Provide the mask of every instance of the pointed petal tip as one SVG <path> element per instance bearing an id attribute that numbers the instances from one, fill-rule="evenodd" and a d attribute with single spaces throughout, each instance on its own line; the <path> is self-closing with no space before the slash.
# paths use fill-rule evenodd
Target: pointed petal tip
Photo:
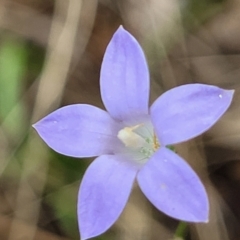
<path id="1" fill-rule="evenodd" d="M 203 206 L 202 211 L 199 211 L 198 214 L 194 215 L 192 219 L 190 219 L 186 220 L 190 222 L 201 223 L 208 223 L 209 221 L 209 204 L 207 194 L 206 192 L 205 210 Z"/>
<path id="2" fill-rule="evenodd" d="M 235 90 L 233 89 L 230 90 L 226 89 L 221 89 L 223 90 L 223 94 L 221 94 L 218 96 L 222 99 L 225 99 L 225 111 L 222 112 L 222 116 L 225 113 L 231 104 L 234 96 Z"/>
<path id="3" fill-rule="evenodd" d="M 205 215 L 198 218 L 197 218 L 190 220 L 189 221 L 189 222 L 202 223 L 208 223 L 209 221 L 209 215 L 207 211 Z"/>
<path id="4" fill-rule="evenodd" d="M 126 31 L 121 24 L 114 33 L 113 36 L 121 34 L 124 34 Z"/>
<path id="5" fill-rule="evenodd" d="M 32 124 L 33 129 L 34 128 L 37 133 L 39 133 L 39 129 L 38 128 L 39 122 L 35 122 L 37 123 Z"/>
<path id="6" fill-rule="evenodd" d="M 233 89 L 229 90 L 225 90 L 231 98 L 232 96 L 233 98 L 233 96 L 235 92 L 235 90 Z"/>
<path id="7" fill-rule="evenodd" d="M 37 122 L 33 124 L 32 123 L 32 127 L 36 130 L 37 130 L 37 126 L 38 122 Z"/>
<path id="8" fill-rule="evenodd" d="M 209 222 L 209 212 L 207 208 L 207 211 L 196 214 L 191 214 L 186 217 L 183 214 L 181 217 L 177 217 L 170 215 L 169 216 L 178 220 L 191 223 L 203 223 L 205 224 Z"/>
<path id="9" fill-rule="evenodd" d="M 129 32 L 125 29 L 123 25 L 120 25 L 116 31 L 115 33 L 120 32 L 124 33 L 128 33 L 129 35 Z"/>
<path id="10" fill-rule="evenodd" d="M 32 124 L 32 126 L 37 132 L 38 130 L 38 128 L 41 127 L 42 120 L 44 119 L 45 118 L 41 119 L 36 122 Z"/>
<path id="11" fill-rule="evenodd" d="M 202 222 L 206 224 L 209 222 L 209 218 L 208 218 L 204 221 Z"/>
<path id="12" fill-rule="evenodd" d="M 195 214 L 191 214 L 186 217 L 186 214 L 181 215 L 183 216 L 179 216 L 177 217 L 169 214 L 165 214 L 168 215 L 170 217 L 180 221 L 182 221 L 190 223 L 202 223 L 207 224 L 209 221 L 209 213 L 207 210 L 205 213 L 200 215 L 199 213 L 198 216 Z"/>
<path id="13" fill-rule="evenodd" d="M 209 223 L 209 219 L 208 216 L 205 218 L 200 219 L 196 219 L 182 220 L 178 219 L 176 220 L 182 221 L 188 223 L 201 223 L 205 224 Z"/>
<path id="14" fill-rule="evenodd" d="M 130 37 L 132 41 L 136 42 L 136 39 L 124 28 L 121 24 L 115 32 L 114 35 L 115 36 L 121 37 L 121 35 L 126 37 Z M 126 41 L 125 39 L 124 41 Z"/>
<path id="15" fill-rule="evenodd" d="M 118 28 L 118 30 L 125 30 L 123 26 L 124 25 L 120 25 Z"/>
<path id="16" fill-rule="evenodd" d="M 189 221 L 189 222 L 202 223 L 208 223 L 209 221 L 209 202 L 206 190 L 205 189 L 204 187 L 205 197 L 205 202 L 202 207 L 202 211 L 199 211 L 197 215 L 196 213 L 194 216 L 194 219 L 190 220 Z M 201 200 L 204 202 L 204 199 Z"/>
<path id="17" fill-rule="evenodd" d="M 99 236 L 97 235 L 84 235 L 86 236 L 83 235 L 81 229 L 80 232 L 80 236 L 81 234 L 80 240 L 86 240 Z"/>
<path id="18" fill-rule="evenodd" d="M 235 90 L 233 89 L 222 89 L 225 94 L 231 98 L 232 98 L 235 92 Z"/>
<path id="19" fill-rule="evenodd" d="M 82 232 L 80 229 L 80 240 L 88 240 L 99 236 L 101 234 L 82 234 Z"/>

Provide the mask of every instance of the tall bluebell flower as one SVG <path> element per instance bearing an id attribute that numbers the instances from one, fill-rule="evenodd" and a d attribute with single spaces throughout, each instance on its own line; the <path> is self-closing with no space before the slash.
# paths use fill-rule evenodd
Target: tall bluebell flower
<path id="1" fill-rule="evenodd" d="M 200 84 L 188 84 L 171 89 L 160 96 L 149 109 L 148 105 L 149 99 L 149 74 L 145 58 L 142 49 L 132 35 L 120 27 L 114 35 L 108 46 L 102 63 L 100 84 L 102 100 L 108 112 L 90 105 L 84 104 L 77 104 L 64 107 L 57 110 L 35 124 L 34 127 L 45 142 L 54 150 L 65 155 L 82 158 L 95 156 L 99 156 L 88 168 L 82 180 L 78 198 L 78 216 L 81 238 L 83 240 L 99 235 L 107 230 L 118 218 L 127 203 L 133 184 L 136 178 L 142 191 L 155 207 L 169 216 L 180 220 L 194 222 L 208 222 L 209 205 L 206 192 L 200 180 L 188 164 L 179 156 L 166 146 L 186 141 L 201 134 L 210 128 L 225 112 L 231 103 L 234 91 L 221 89 L 215 86 Z"/>

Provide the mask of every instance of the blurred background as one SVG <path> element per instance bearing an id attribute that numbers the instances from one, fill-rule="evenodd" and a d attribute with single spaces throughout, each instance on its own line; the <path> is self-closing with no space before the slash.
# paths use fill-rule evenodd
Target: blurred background
<path id="1" fill-rule="evenodd" d="M 33 123 L 61 106 L 77 103 L 86 103 L 95 105 L 103 108 L 99 88 L 99 74 L 104 51 L 114 32 L 121 24 L 136 37 L 143 48 L 147 58 L 151 76 L 151 102 L 168 89 L 186 83 L 197 83 L 213 84 L 223 88 L 236 90 L 233 103 L 228 111 L 214 127 L 205 134 L 189 142 L 177 146 L 178 153 L 187 160 L 201 178 L 208 191 L 211 207 L 209 224 L 188 224 L 182 235 L 185 240 L 240 240 L 240 116 L 239 111 L 240 55 L 240 0 L 77 0 L 0 0 L 0 240 L 78 240 L 79 236 L 76 211 L 78 190 L 83 174 L 92 159 L 76 159 L 60 155 L 49 149 L 31 127 Z M 171 219 L 155 209 L 146 199 L 136 185 L 133 190 L 129 202 L 120 218 L 110 230 L 96 239 L 101 240 L 178 240 L 174 235 L 178 225 L 178 221 Z"/>

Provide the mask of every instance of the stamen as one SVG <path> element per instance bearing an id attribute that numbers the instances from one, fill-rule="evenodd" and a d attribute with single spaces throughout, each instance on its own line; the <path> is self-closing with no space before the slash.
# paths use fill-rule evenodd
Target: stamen
<path id="1" fill-rule="evenodd" d="M 154 132 L 153 141 L 153 147 L 155 151 L 157 150 L 160 146 L 159 142 L 155 133 Z"/>

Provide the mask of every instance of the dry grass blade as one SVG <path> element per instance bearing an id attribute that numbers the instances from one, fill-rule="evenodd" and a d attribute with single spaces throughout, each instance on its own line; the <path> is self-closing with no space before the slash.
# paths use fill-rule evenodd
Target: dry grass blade
<path id="1" fill-rule="evenodd" d="M 64 88 L 66 82 L 72 56 L 76 34 L 79 22 L 82 4 L 82 1 L 77 0 L 65 1 L 57 0 L 55 3 L 55 9 L 47 53 L 46 63 L 41 78 L 40 76 L 39 86 L 32 118 L 32 121 L 36 121 L 40 117 L 50 111 L 53 106 L 59 104 Z M 11 228 L 9 236 L 9 240 L 22 239 L 35 239 L 37 228 L 38 219 L 41 203 L 40 199 L 42 195 L 47 175 L 48 167 L 48 162 L 47 151 L 45 147 L 44 148 L 36 135 L 30 134 L 29 139 L 26 145 L 25 150 L 23 168 L 17 196 L 17 202 L 14 219 Z M 23 229 L 19 223 L 19 219 L 24 220 L 31 224 L 32 227 Z M 61 21 L 62 16 L 66 16 L 64 21 Z M 31 158 L 35 155 L 34 159 Z"/>

